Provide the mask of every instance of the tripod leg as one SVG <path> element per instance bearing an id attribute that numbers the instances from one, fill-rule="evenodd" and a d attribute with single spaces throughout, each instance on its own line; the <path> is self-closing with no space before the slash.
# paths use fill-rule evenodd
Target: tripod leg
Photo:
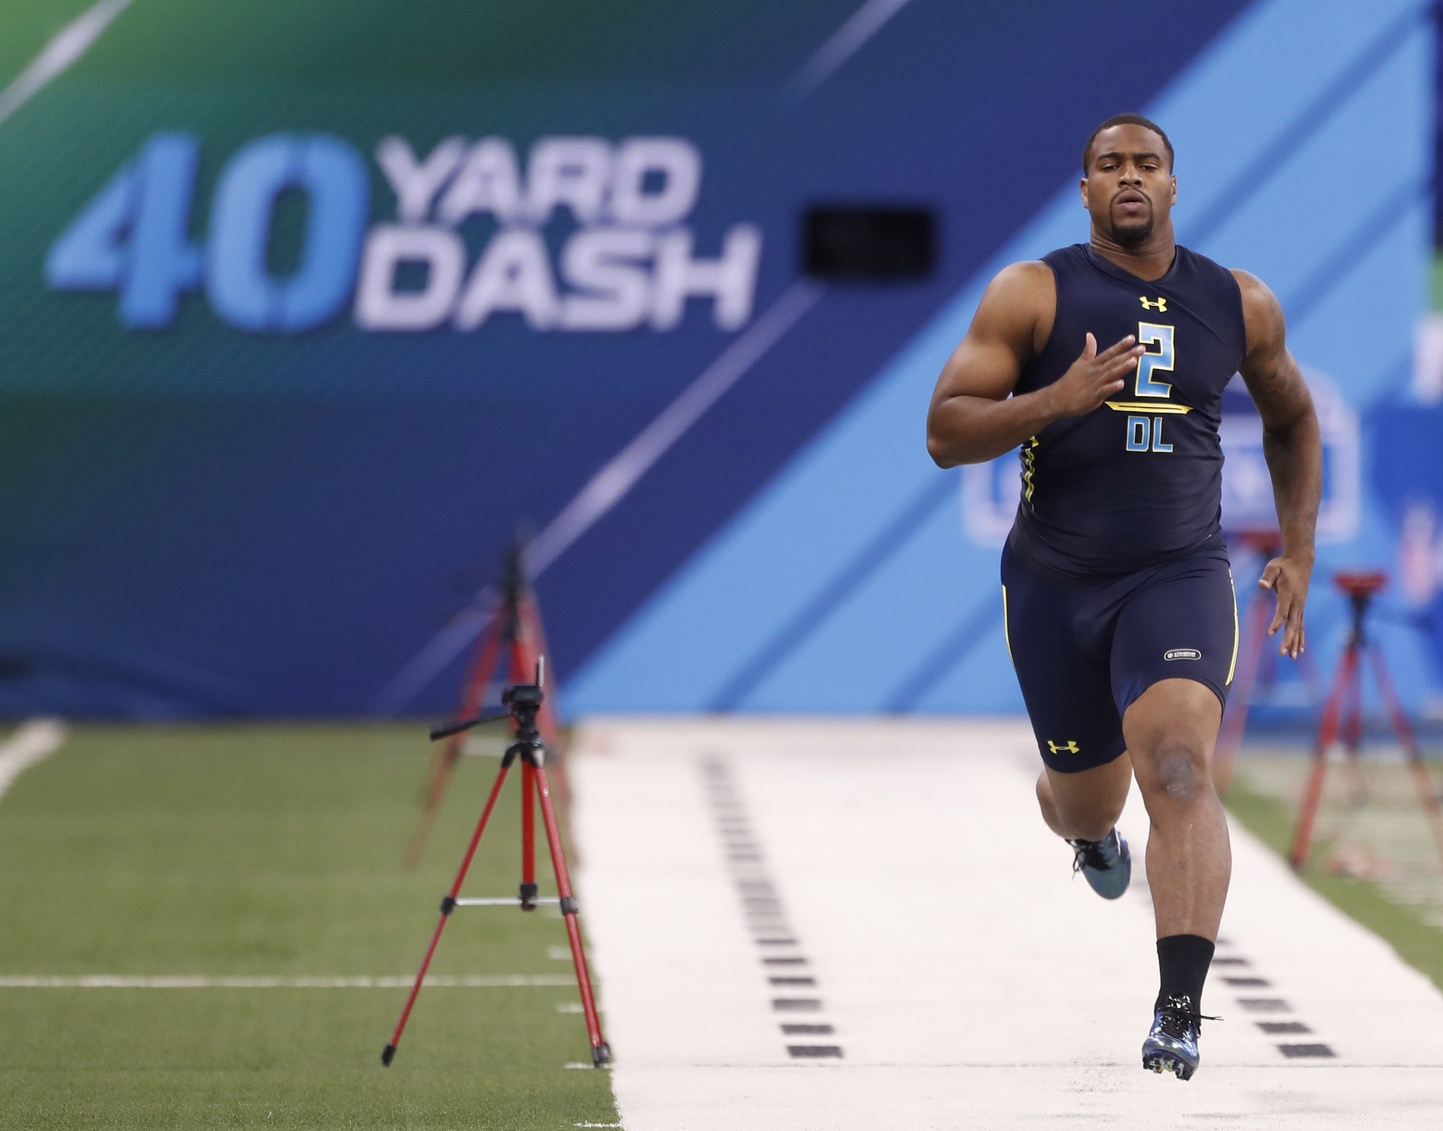
<path id="1" fill-rule="evenodd" d="M 522 875 L 520 889 L 521 908 L 525 911 L 534 910 L 538 891 L 535 870 L 535 815 L 536 769 L 528 762 L 522 762 L 522 840 L 521 849 Z"/>
<path id="2" fill-rule="evenodd" d="M 1264 598 L 1254 594 L 1248 601 L 1243 640 L 1239 642 L 1239 669 L 1229 697 L 1214 760 L 1214 785 L 1220 795 L 1225 795 L 1231 783 L 1246 724 L 1250 700 L 1255 687 L 1261 655 L 1265 648 L 1268 613 Z"/>
<path id="3" fill-rule="evenodd" d="M 576 972 L 594 1065 L 600 1067 L 611 1060 L 611 1051 L 603 1038 L 596 1008 L 586 959 L 577 920 L 578 908 L 572 892 L 558 827 L 550 795 L 548 777 L 543 765 L 535 768 L 540 804 L 574 965 Z"/>
<path id="4" fill-rule="evenodd" d="M 1441 857 L 1443 857 L 1443 817 L 1437 791 L 1422 759 L 1415 734 L 1399 699 L 1379 647 L 1375 644 L 1372 650 L 1373 671 L 1379 691 L 1390 717 L 1391 724 L 1406 755 L 1412 779 L 1421 804 L 1429 821 L 1432 834 Z"/>
<path id="5" fill-rule="evenodd" d="M 482 836 L 493 811 L 509 770 L 511 759 L 509 754 L 503 760 L 496 779 L 478 822 L 452 886 L 442 901 L 440 917 L 391 1039 L 382 1054 L 382 1065 L 389 1066 L 393 1060 L 403 1032 L 448 919 L 455 907 L 457 898 Z"/>
<path id="6" fill-rule="evenodd" d="M 432 763 L 422 814 L 407 850 L 405 864 L 406 870 L 414 870 L 428 841 L 453 771 L 461 756 L 466 739 L 463 733 L 449 739 L 438 751 Z M 503 632 L 503 618 L 494 612 L 483 631 L 457 714 L 463 718 L 476 714 L 497 666 Z"/>
<path id="7" fill-rule="evenodd" d="M 535 871 L 535 769 L 529 760 L 523 758 L 521 770 L 521 880 L 519 892 L 520 906 L 523 911 L 533 911 L 538 893 Z M 527 683 L 536 677 L 536 654 L 528 646 L 522 609 L 519 600 L 515 616 L 516 629 L 512 636 L 509 651 L 510 679 L 516 683 Z"/>
<path id="8" fill-rule="evenodd" d="M 1345 765 L 1350 784 L 1349 803 L 1356 807 L 1360 807 L 1367 802 L 1369 790 L 1359 759 L 1364 735 L 1364 690 L 1365 680 L 1363 669 L 1369 650 L 1369 644 L 1359 644 L 1357 666 L 1344 707 L 1344 712 L 1340 729 L 1345 757 Z"/>
<path id="9" fill-rule="evenodd" d="M 1314 825 L 1322 795 L 1327 763 L 1327 754 L 1337 736 L 1341 711 L 1357 671 L 1359 644 L 1354 640 L 1350 640 L 1341 658 L 1337 675 L 1326 702 L 1318 734 L 1312 771 L 1306 788 L 1290 855 L 1293 868 L 1302 868 L 1306 864 L 1311 851 Z"/>

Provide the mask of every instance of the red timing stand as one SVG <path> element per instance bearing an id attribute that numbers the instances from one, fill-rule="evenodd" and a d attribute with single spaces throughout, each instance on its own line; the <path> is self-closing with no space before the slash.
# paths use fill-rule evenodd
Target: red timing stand
<path id="1" fill-rule="evenodd" d="M 578 904 L 573 894 L 552 802 L 546 768 L 546 750 L 537 725 L 538 715 L 544 704 L 544 660 L 538 660 L 534 682 L 509 686 L 502 693 L 503 712 L 489 712 L 432 729 L 431 739 L 452 738 L 478 724 L 511 715 L 515 736 L 504 755 L 495 781 L 451 887 L 441 902 L 441 915 L 391 1039 L 382 1052 L 382 1065 L 390 1066 L 446 924 L 455 908 L 467 906 L 519 906 L 528 912 L 541 903 L 558 903 L 564 919 L 590 1041 L 593 1064 L 598 1068 L 609 1062 L 612 1054 L 602 1035 L 578 923 Z M 523 769 L 523 877 L 518 898 L 460 898 L 460 891 L 512 764 L 519 759 Z M 557 885 L 557 898 L 539 898 L 534 877 L 534 852 L 531 841 L 534 803 L 540 807 Z"/>
<path id="2" fill-rule="evenodd" d="M 507 683 L 523 683 L 535 673 L 539 658 L 547 652 L 541 618 L 535 596 L 525 579 L 520 548 L 507 552 L 502 584 L 483 629 L 477 640 L 455 714 L 462 719 L 477 715 L 502 662 L 504 652 L 509 663 Z M 450 737 L 433 759 L 425 792 L 423 812 L 406 854 L 406 867 L 413 870 L 425 848 L 452 773 L 464 750 L 465 734 L 459 732 Z M 534 835 L 531 798 L 535 788 L 534 773 L 529 764 L 522 763 L 523 809 L 523 877 L 526 882 L 534 881 Z M 553 705 L 545 702 L 538 713 L 538 726 L 542 739 L 555 749 L 559 736 Z M 554 687 L 549 696 L 555 698 Z"/>
<path id="3" fill-rule="evenodd" d="M 1329 751 L 1341 732 L 1348 756 L 1355 759 L 1361 745 L 1363 729 L 1363 661 L 1370 658 L 1377 687 L 1396 737 L 1406 756 L 1420 803 L 1428 818 L 1438 851 L 1443 855 L 1443 819 L 1438 796 L 1419 751 L 1415 734 L 1394 688 L 1379 645 L 1365 635 L 1365 617 L 1372 598 L 1386 585 L 1387 575 L 1381 572 L 1336 573 L 1334 580 L 1339 589 L 1350 598 L 1352 606 L 1352 628 L 1324 707 L 1317 738 L 1313 766 L 1302 803 L 1290 856 L 1294 868 L 1304 867 L 1310 855 L 1316 818 L 1323 792 Z"/>

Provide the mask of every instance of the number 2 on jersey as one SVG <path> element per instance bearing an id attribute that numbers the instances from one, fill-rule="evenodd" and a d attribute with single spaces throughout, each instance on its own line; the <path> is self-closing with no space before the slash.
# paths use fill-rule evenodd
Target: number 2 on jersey
<path id="1" fill-rule="evenodd" d="M 1138 397 L 1169 398 L 1173 385 L 1153 379 L 1153 372 L 1170 372 L 1175 368 L 1174 326 L 1140 322 L 1138 328 L 1138 343 L 1150 348 L 1138 360 L 1135 390 Z M 1151 346 L 1158 346 L 1158 352 L 1152 352 Z"/>

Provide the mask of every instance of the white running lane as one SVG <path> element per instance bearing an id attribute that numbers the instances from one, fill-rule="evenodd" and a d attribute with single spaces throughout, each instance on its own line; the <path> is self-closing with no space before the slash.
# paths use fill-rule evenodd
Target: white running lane
<path id="1" fill-rule="evenodd" d="M 1443 1125 L 1443 996 L 1381 941 L 1311 893 L 1261 843 L 1235 826 L 1233 883 L 1220 946 L 1203 1008 L 1226 1019 L 1205 1024 L 1200 1072 L 1187 1083 L 1141 1070 L 1139 1053 L 1157 986 L 1151 907 L 1142 874 L 1147 819 L 1135 796 L 1122 822 L 1137 861 L 1133 891 L 1111 904 L 1070 876 L 1070 852 L 1042 826 L 1032 793 L 1036 759 L 1024 723 L 596 719 L 579 728 L 571 762 L 583 908 L 615 1063 L 614 1086 L 626 1131 L 877 1131 L 883 1129 L 1052 1127 L 1434 1128 Z M 782 917 L 790 931 L 749 929 L 741 895 L 761 891 L 761 914 Z M 789 1042 L 835 1045 L 842 1056 L 793 1057 Z M 783 1022 L 831 1025 L 827 1036 L 783 1036 Z M 815 978 L 807 989 L 769 985 L 778 970 Z M 772 1006 L 778 994 L 814 1001 L 803 1015 Z M 755 859 L 737 864 L 737 837 L 753 842 Z M 757 934 L 794 937 L 795 944 L 758 946 Z M 731 863 L 717 821 L 721 813 L 733 832 Z M 762 956 L 801 958 L 782 969 Z"/>

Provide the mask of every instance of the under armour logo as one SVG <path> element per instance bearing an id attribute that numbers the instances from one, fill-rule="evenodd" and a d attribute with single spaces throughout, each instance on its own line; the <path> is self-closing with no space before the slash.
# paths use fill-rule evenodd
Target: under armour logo
<path id="1" fill-rule="evenodd" d="M 1163 312 L 1167 312 L 1167 301 L 1165 297 L 1159 296 L 1156 300 L 1150 301 L 1146 296 L 1140 296 L 1140 302 L 1145 310 Z"/>
<path id="2" fill-rule="evenodd" d="M 1076 754 L 1081 752 L 1076 740 L 1070 740 L 1064 744 L 1059 744 L 1052 741 L 1048 740 L 1047 744 L 1051 753 L 1055 754 L 1064 753 Z"/>

